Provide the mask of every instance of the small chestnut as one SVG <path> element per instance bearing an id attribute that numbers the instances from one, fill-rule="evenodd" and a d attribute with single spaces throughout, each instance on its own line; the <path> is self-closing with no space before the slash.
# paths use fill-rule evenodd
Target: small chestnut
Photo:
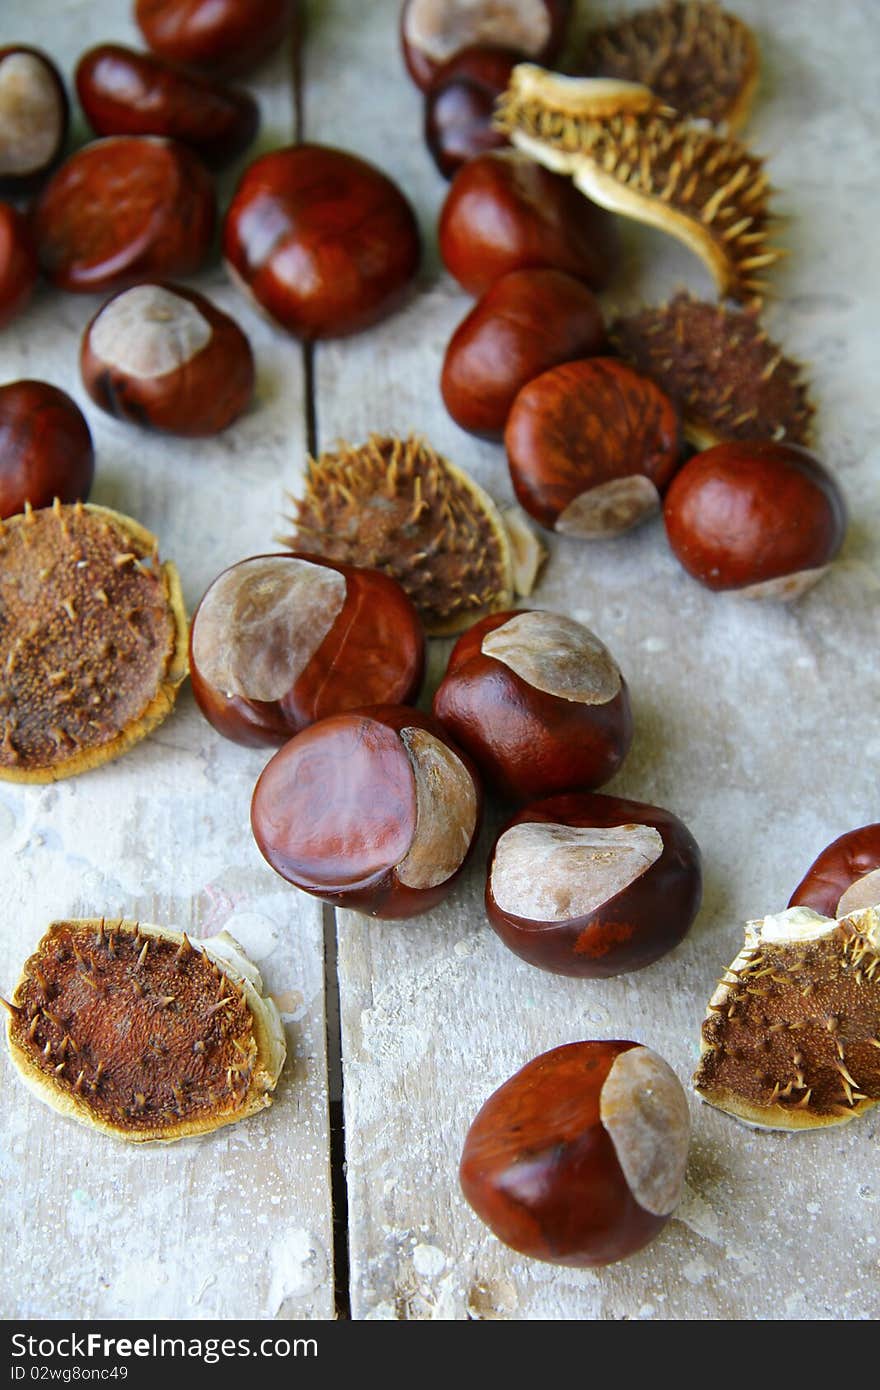
<path id="1" fill-rule="evenodd" d="M 81 346 L 81 369 L 84 384 L 92 400 L 110 415 L 160 431 L 191 437 L 214 435 L 227 427 L 246 409 L 254 390 L 254 362 L 249 342 L 236 322 L 199 293 L 169 284 L 144 283 L 118 293 L 101 308 L 86 329 Z"/>
<path id="2" fill-rule="evenodd" d="M 297 13 L 297 0 L 136 0 L 135 19 L 148 46 L 162 58 L 223 77 L 246 71 L 278 47 L 292 25 Z"/>
<path id="3" fill-rule="evenodd" d="M 837 920 L 857 910 L 880 905 L 880 823 L 873 823 L 843 834 L 829 845 L 816 859 L 791 897 L 788 907 L 807 906 L 825 917 Z"/>
<path id="4" fill-rule="evenodd" d="M 508 138 L 493 125 L 496 100 L 506 90 L 513 69 L 522 56 L 506 48 L 472 47 L 457 54 L 439 69 L 426 94 L 425 103 L 425 140 L 440 174 L 449 180 L 466 161 L 490 150 L 507 147 Z"/>
<path id="5" fill-rule="evenodd" d="M 342 336 L 368 328 L 398 307 L 415 275 L 420 261 L 420 239 L 414 212 L 396 185 L 376 167 L 345 151 L 303 143 L 269 153 L 251 164 L 241 179 L 224 222 L 224 252 L 232 278 L 280 325 L 305 340 Z"/>
<path id="6" fill-rule="evenodd" d="M 633 726 L 628 690 L 620 670 L 604 644 L 586 627 L 566 616 L 535 610 L 494 614 L 477 623 L 457 641 L 434 699 L 433 712 L 450 734 L 472 757 L 489 783 L 507 797 L 520 802 L 575 788 L 596 788 L 607 781 L 618 771 L 632 742 Z"/>
<path id="7" fill-rule="evenodd" d="M 487 916 L 495 931 L 513 952 L 531 964 L 561 975 L 603 979 L 643 968 L 667 953 L 685 937 L 699 909 L 702 883 L 700 850 L 686 826 L 671 812 L 646 804 L 598 794 L 573 793 L 543 800 L 525 807 L 501 830 L 490 855 L 485 898 Z"/>
<path id="8" fill-rule="evenodd" d="M 56 497 L 64 504 L 88 498 L 94 474 L 94 450 L 88 425 L 77 405 L 64 391 L 48 383 L 34 380 L 19 380 L 0 386 L 0 519 L 21 514 L 27 502 L 34 510 L 50 506 Z"/>
<path id="9" fill-rule="evenodd" d="M 415 84 L 426 91 L 440 69 L 462 50 L 475 46 L 503 45 L 539 62 L 551 59 L 561 47 L 571 10 L 571 0 L 405 0 L 401 13 L 400 30 L 401 44 L 407 68 Z"/>
<path id="10" fill-rule="evenodd" d="M 7 324 L 23 310 L 30 299 L 38 278 L 38 263 L 27 220 L 9 203 L 0 203 L 0 329 Z"/>
<path id="11" fill-rule="evenodd" d="M 693 577 L 712 590 L 736 590 L 746 598 L 796 599 L 821 578 L 841 548 L 846 528 L 846 506 L 837 484 L 821 463 L 801 447 L 764 441 L 723 443 L 693 456 L 679 472 L 667 494 L 664 511 L 668 539 L 678 560 Z"/>
<path id="12" fill-rule="evenodd" d="M 40 50 L 22 45 L 0 46 L 0 187 L 8 191 L 25 190 L 51 167 L 60 156 L 67 135 L 69 107 L 64 85 L 54 63 Z"/>
<path id="13" fill-rule="evenodd" d="M 460 1166 L 461 1187 L 469 1204 L 500 1240 L 522 1254 L 556 1264 L 579 1267 L 604 1266 L 634 1254 L 657 1235 L 682 1197 L 690 1137 L 689 1109 L 684 1090 L 670 1066 L 650 1049 L 633 1041 L 570 1042 L 532 1060 L 491 1095 L 477 1115 L 466 1136 Z"/>
<path id="14" fill-rule="evenodd" d="M 424 635 L 415 610 L 398 583 L 381 572 L 289 553 L 248 558 L 223 572 L 208 589 L 193 616 L 190 645 L 191 680 L 195 697 L 205 717 L 225 736 L 249 746 L 278 745 L 320 718 L 371 703 L 404 704 L 417 697 L 424 669 Z"/>
<path id="15" fill-rule="evenodd" d="M 544 169 L 518 150 L 499 150 L 480 155 L 464 164 L 454 178 L 440 214 L 439 231 L 440 253 L 447 269 L 471 295 L 482 295 L 495 280 L 515 269 L 556 268 L 583 280 L 593 289 L 602 288 L 610 278 L 620 253 L 613 216 L 584 197 L 568 178 Z"/>
<path id="16" fill-rule="evenodd" d="M 602 313 L 593 293 L 584 283 L 563 272 L 549 269 L 515 271 L 500 278 L 490 287 L 454 332 L 446 352 L 441 377 L 441 390 L 448 413 L 463 429 L 490 438 L 501 438 L 514 400 L 523 386 L 555 365 L 601 352 L 605 337 Z"/>
<path id="17" fill-rule="evenodd" d="M 527 383 L 515 399 L 507 421 L 505 443 L 514 490 L 521 506 L 543 525 L 563 535 L 592 540 L 622 534 L 659 511 L 661 496 L 679 464 L 682 443 L 678 413 L 672 401 L 653 381 L 612 358 L 596 358 L 560 364 Z"/>
<path id="18" fill-rule="evenodd" d="M 280 875 L 298 887 L 337 906 L 354 908 L 382 918 L 411 917 L 427 910 L 446 897 L 472 849 L 479 825 L 481 802 L 479 784 L 468 760 L 453 747 L 436 721 L 416 709 L 397 706 L 375 706 L 321 720 L 290 740 L 270 761 L 256 784 L 252 805 L 252 827 L 259 850 Z"/>

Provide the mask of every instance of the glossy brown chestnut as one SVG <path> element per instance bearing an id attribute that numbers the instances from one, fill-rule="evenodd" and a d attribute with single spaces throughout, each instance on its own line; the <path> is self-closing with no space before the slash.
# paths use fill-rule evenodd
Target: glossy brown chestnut
<path id="1" fill-rule="evenodd" d="M 686 826 L 670 812 L 647 804 L 598 794 L 576 793 L 541 800 L 524 808 L 500 831 L 489 860 L 485 899 L 487 915 L 495 931 L 513 952 L 531 964 L 559 974 L 590 978 L 605 978 L 641 969 L 665 955 L 685 937 L 699 909 L 702 886 L 700 849 Z"/>
<path id="2" fill-rule="evenodd" d="M 463 429 L 490 438 L 501 438 L 515 398 L 523 386 L 555 365 L 601 352 L 606 337 L 600 305 L 586 284 L 561 271 L 541 269 L 515 271 L 494 282 L 458 327 L 447 348 L 441 376 L 441 391 L 448 412 Z"/>
<path id="3" fill-rule="evenodd" d="M 0 202 L 0 329 L 7 324 L 23 310 L 30 299 L 38 277 L 38 263 L 29 228 L 26 219 L 10 204 Z"/>
<path id="4" fill-rule="evenodd" d="M 611 655 L 598 638 L 581 624 L 561 615 L 536 610 L 491 615 L 474 625 L 454 646 L 445 676 L 434 697 L 434 714 L 475 761 L 486 780 L 505 796 L 520 802 L 575 788 L 596 788 L 610 779 L 620 767 L 632 741 L 633 725 L 627 685 Z"/>
<path id="5" fill-rule="evenodd" d="M 737 590 L 744 596 L 793 600 L 820 579 L 841 548 L 846 528 L 846 506 L 838 486 L 822 464 L 803 448 L 763 441 L 725 443 L 695 455 L 685 464 L 668 491 L 664 508 L 667 535 L 677 559 L 692 576 L 711 590 Z"/>
<path id="6" fill-rule="evenodd" d="M 533 379 L 519 392 L 508 416 L 505 441 L 512 482 L 519 502 L 539 523 L 564 535 L 594 540 L 623 533 L 660 510 L 660 498 L 679 464 L 682 444 L 678 413 L 672 401 L 651 380 L 612 358 L 567 362 Z"/>
<path id="7" fill-rule="evenodd" d="M 99 136 L 122 135 L 159 135 L 178 140 L 193 148 L 210 167 L 219 168 L 237 158 L 253 140 L 259 127 L 259 108 L 252 95 L 242 90 L 234 90 L 148 54 L 114 44 L 102 44 L 86 52 L 78 62 L 75 79 L 79 100 L 92 127 Z"/>
<path id="8" fill-rule="evenodd" d="M 461 168 L 452 183 L 440 214 L 439 237 L 441 256 L 448 270 L 470 294 L 481 295 L 495 280 L 515 269 L 556 268 L 584 280 L 592 289 L 602 288 L 609 280 L 619 255 L 616 227 L 612 216 L 580 194 L 569 179 L 544 169 L 517 150 L 500 150 L 476 157 Z"/>
<path id="9" fill-rule="evenodd" d="M 420 256 L 419 232 L 412 208 L 395 184 L 377 168 L 342 150 L 304 144 L 271 152 L 250 165 L 240 182 L 225 220 L 224 251 L 231 274 L 282 327 L 307 340 L 348 335 L 367 328 L 397 308 L 417 272 Z"/>
<path id="10" fill-rule="evenodd" d="M 425 97 L 425 140 L 441 175 L 449 180 L 466 161 L 490 150 L 506 147 L 509 140 L 493 124 L 496 100 L 507 88 L 512 70 L 521 60 L 521 55 L 506 48 L 471 47 L 457 54 L 437 72 Z"/>
<path id="11" fill-rule="evenodd" d="M 426 91 L 442 67 L 460 51 L 473 46 L 505 45 L 520 55 L 541 62 L 551 59 L 561 46 L 571 10 L 571 0 L 405 0 L 401 13 L 400 37 L 405 62 L 413 81 Z"/>
<path id="12" fill-rule="evenodd" d="M 254 362 L 248 339 L 235 321 L 200 294 L 175 285 L 150 282 L 124 290 L 105 304 L 87 327 L 82 342 L 80 362 L 84 385 L 93 401 L 110 415 L 153 429 L 183 436 L 208 436 L 220 432 L 241 415 L 251 400 L 254 386 Z"/>
<path id="13" fill-rule="evenodd" d="M 465 1139 L 460 1168 L 461 1187 L 468 1202 L 499 1239 L 521 1253 L 551 1263 L 579 1267 L 607 1265 L 635 1253 L 655 1237 L 681 1200 L 690 1138 L 688 1103 L 682 1087 L 669 1065 L 650 1049 L 631 1041 L 585 1041 L 556 1048 L 531 1061 L 490 1096 L 474 1120 Z"/>
<path id="14" fill-rule="evenodd" d="M 25 191 L 53 166 L 61 154 L 67 134 L 69 107 L 64 85 L 55 66 L 46 54 L 37 49 L 22 45 L 0 46 L 0 189 L 7 191 Z"/>
<path id="15" fill-rule="evenodd" d="M 880 823 L 873 823 L 843 834 L 829 845 L 816 859 L 791 897 L 788 907 L 804 906 L 830 918 L 839 919 L 857 910 L 880 904 Z"/>
<path id="16" fill-rule="evenodd" d="M 404 704 L 416 698 L 424 673 L 424 636 L 416 611 L 396 581 L 378 572 L 291 553 L 250 558 L 224 571 L 207 590 L 193 618 L 189 658 L 193 691 L 204 716 L 224 735 L 247 746 L 277 745 L 321 718 L 372 703 Z"/>
<path id="17" fill-rule="evenodd" d="M 41 268 L 57 287 L 72 292 L 104 292 L 141 279 L 192 274 L 201 266 L 211 244 L 215 220 L 215 198 L 212 180 L 196 155 L 182 144 L 155 137 L 119 137 L 102 139 L 79 150 L 55 173 L 35 206 L 33 226 Z"/>
<path id="18" fill-rule="evenodd" d="M 94 453 L 90 431 L 83 415 L 73 400 L 62 390 L 43 381 L 19 380 L 0 386 L 0 519 L 21 514 L 27 502 L 36 510 L 50 505 L 57 496 L 63 504 L 87 499 L 94 475 Z"/>
<path id="19" fill-rule="evenodd" d="M 281 876 L 300 888 L 338 906 L 354 908 L 382 918 L 412 917 L 431 908 L 448 894 L 471 851 L 479 825 L 481 802 L 479 783 L 467 758 L 456 750 L 436 721 L 416 709 L 397 706 L 375 706 L 325 719 L 295 736 L 272 758 L 257 783 L 252 804 L 252 827 L 260 852 Z"/>
<path id="20" fill-rule="evenodd" d="M 162 58 L 220 76 L 229 76 L 249 69 L 274 50 L 292 26 L 297 10 L 296 0 L 136 0 L 135 19 L 148 46 Z"/>

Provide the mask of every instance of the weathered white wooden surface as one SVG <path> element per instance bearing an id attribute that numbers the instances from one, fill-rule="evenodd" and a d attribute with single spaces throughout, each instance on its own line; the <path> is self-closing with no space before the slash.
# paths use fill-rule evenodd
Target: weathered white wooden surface
<path id="1" fill-rule="evenodd" d="M 593 626 L 617 654 L 633 690 L 637 727 L 634 750 L 612 790 L 668 806 L 687 820 L 705 851 L 706 903 L 690 938 L 665 961 L 640 974 L 606 982 L 574 982 L 535 971 L 506 951 L 484 922 L 481 897 L 484 855 L 447 906 L 408 924 L 373 924 L 354 914 L 340 915 L 340 946 L 353 1308 L 355 1318 L 867 1318 L 880 1313 L 880 1182 L 876 1173 L 880 1112 L 837 1132 L 788 1137 L 754 1133 L 695 1102 L 688 1199 L 661 1238 L 629 1262 L 600 1272 L 576 1272 L 531 1262 L 503 1248 L 474 1217 L 458 1192 L 457 1160 L 468 1123 L 487 1094 L 538 1051 L 582 1037 L 634 1037 L 656 1048 L 686 1081 L 695 1061 L 700 1021 L 716 977 L 741 945 L 743 919 L 782 907 L 812 857 L 836 834 L 880 815 L 877 657 L 880 506 L 875 332 L 878 279 L 873 125 L 879 36 L 872 4 L 855 0 L 830 12 L 823 0 L 768 6 L 756 0 L 733 5 L 758 30 L 765 71 L 749 137 L 768 156 L 793 255 L 779 276 L 769 324 L 790 350 L 812 361 L 819 412 L 817 447 L 846 488 L 854 523 L 834 574 L 793 609 L 714 596 L 694 584 L 670 557 L 659 521 L 618 542 L 583 546 L 557 539 L 534 605 L 563 610 Z M 376 161 L 399 179 L 419 210 L 429 247 L 420 295 L 408 310 L 362 338 L 320 347 L 317 356 L 317 417 L 322 445 L 376 430 L 422 431 L 505 502 L 511 495 L 502 451 L 460 433 L 442 409 L 437 384 L 443 348 L 468 303 L 437 266 L 433 226 L 445 189 L 421 144 L 421 100 L 404 76 L 396 40 L 397 0 L 328 0 L 312 7 L 305 91 L 306 137 L 346 146 Z M 708 277 L 686 252 L 653 231 L 630 228 L 628 262 L 606 304 L 661 296 L 681 283 L 709 294 Z M 589 5 L 597 19 L 623 6 Z"/>
<path id="2" fill-rule="evenodd" d="M 4 1047 L 0 1059 L 0 1236 L 5 1260 L 0 1315 L 7 1317 L 332 1317 L 334 1308 L 326 1095 L 322 918 L 318 903 L 287 890 L 260 858 L 249 831 L 249 796 L 265 757 L 220 739 L 199 716 L 186 686 L 167 724 L 123 759 L 88 775 L 47 788 L 0 785 L 0 990 L 9 995 L 24 960 L 51 918 L 119 914 L 176 926 L 199 938 L 227 927 L 255 959 L 286 1020 L 290 1056 L 271 1110 L 200 1141 L 140 1151 L 84 1130 L 42 1107 L 15 1079 Z M 304 387 L 299 346 L 270 329 L 228 285 L 219 265 L 193 281 L 237 317 L 251 337 L 258 361 L 258 399 L 248 415 L 216 441 L 166 440 L 114 422 L 93 407 L 81 389 L 77 366 L 79 335 L 100 301 L 43 290 L 26 314 L 0 336 L 0 381 L 33 375 L 66 388 L 85 410 L 96 442 L 97 466 L 93 500 L 131 514 L 158 534 L 163 556 L 178 562 L 189 610 L 220 569 L 246 555 L 271 548 L 275 499 L 304 453 Z M 105 0 L 5 0 L 0 9 L 0 40 L 42 44 L 62 66 L 69 87 L 77 54 L 101 39 L 139 42 L 125 2 Z M 263 111 L 262 147 L 286 143 L 294 132 L 290 58 L 285 51 L 259 73 L 255 86 Z"/>

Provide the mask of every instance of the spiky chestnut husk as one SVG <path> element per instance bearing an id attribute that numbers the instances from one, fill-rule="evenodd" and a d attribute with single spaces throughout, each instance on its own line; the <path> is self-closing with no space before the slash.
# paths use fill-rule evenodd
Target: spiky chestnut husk
<path id="1" fill-rule="evenodd" d="M 754 310 L 734 311 L 679 292 L 665 306 L 650 306 L 617 319 L 609 330 L 609 341 L 624 360 L 659 384 L 680 408 L 685 435 L 698 450 L 734 440 L 764 439 L 807 446 L 810 442 L 814 412 L 800 363 L 786 356 L 780 346 L 768 336 Z"/>
<path id="2" fill-rule="evenodd" d="M 308 463 L 303 498 L 295 499 L 294 534 L 281 540 L 293 550 L 382 571 L 397 580 L 414 603 L 430 636 L 459 634 L 479 618 L 511 606 L 513 588 L 511 549 L 504 523 L 493 501 L 470 477 L 418 438 L 399 439 L 374 435 L 359 448 L 344 443 Z"/>
<path id="3" fill-rule="evenodd" d="M 725 123 L 731 131 L 741 128 L 748 118 L 758 81 L 759 53 L 753 33 L 738 17 L 723 10 L 719 5 L 698 0 L 667 0 L 657 7 L 636 12 L 588 33 L 579 68 L 584 75 L 619 79 L 642 83 L 682 115 L 708 120 L 713 124 Z"/>
<path id="4" fill-rule="evenodd" d="M 747 924 L 745 946 L 725 973 L 711 999 L 702 1029 L 701 1058 L 693 1083 L 705 1101 L 756 1127 L 805 1130 L 847 1122 L 880 1101 L 880 909 L 868 908 L 836 921 L 803 908 L 797 908 Z"/>
<path id="5" fill-rule="evenodd" d="M 768 285 L 758 273 L 774 264 L 784 253 L 767 242 L 774 223 L 766 207 L 770 190 L 763 162 L 741 143 L 679 116 L 642 85 L 600 78 L 564 78 L 528 63 L 515 67 L 510 85 L 498 104 L 497 123 L 515 145 L 552 171 L 569 174 L 580 191 L 602 207 L 656 227 L 678 238 L 701 258 L 714 278 L 720 295 L 745 302 L 759 298 Z"/>
<path id="6" fill-rule="evenodd" d="M 285 1059 L 286 1045 L 277 1008 L 264 994 L 260 974 L 227 932 L 193 947 L 184 933 L 125 920 L 111 921 L 102 918 L 53 922 L 26 963 L 8 1009 L 7 1036 L 13 1062 L 28 1087 L 53 1108 L 107 1134 L 136 1142 L 169 1141 L 206 1133 L 267 1107 Z"/>
<path id="7" fill-rule="evenodd" d="M 0 779 L 21 782 L 50 782 L 86 771 L 119 756 L 147 735 L 169 714 L 187 669 L 187 624 L 177 571 L 171 562 L 159 563 L 157 538 L 132 519 L 103 507 L 78 503 L 65 506 L 56 501 L 52 508 L 30 510 L 0 523 Z"/>

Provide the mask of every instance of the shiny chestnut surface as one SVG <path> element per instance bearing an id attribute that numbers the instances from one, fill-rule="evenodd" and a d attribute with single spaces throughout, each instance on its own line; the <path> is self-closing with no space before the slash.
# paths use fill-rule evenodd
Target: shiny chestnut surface
<path id="1" fill-rule="evenodd" d="M 692 576 L 712 590 L 743 590 L 759 596 L 762 592 L 782 598 L 796 596 L 830 564 L 842 546 L 846 525 L 846 509 L 842 494 L 830 474 L 810 453 L 796 446 L 759 441 L 718 445 L 691 458 L 676 477 L 666 497 L 664 512 L 667 535 L 676 557 Z"/>
<path id="2" fill-rule="evenodd" d="M 0 386 L 0 519 L 24 512 L 26 501 L 35 509 L 50 506 L 56 496 L 63 504 L 87 499 L 94 475 L 94 452 L 89 428 L 79 408 L 65 392 L 46 382 L 22 379 Z"/>
<path id="3" fill-rule="evenodd" d="M 528 963 L 559 974 L 589 978 L 605 978 L 644 968 L 670 951 L 686 935 L 700 906 L 702 885 L 700 848 L 685 825 L 673 813 L 647 804 L 599 794 L 575 793 L 541 800 L 524 808 L 503 827 L 490 854 L 485 900 L 488 921 L 507 946 Z"/>
<path id="4" fill-rule="evenodd" d="M 148 46 L 162 58 L 221 76 L 229 76 L 249 69 L 276 48 L 292 25 L 297 13 L 297 0 L 136 0 L 135 19 Z"/>
<path id="5" fill-rule="evenodd" d="M 159 135 L 178 140 L 193 148 L 210 167 L 221 167 L 235 159 L 254 140 L 259 124 L 259 108 L 250 93 L 225 87 L 156 57 L 116 44 L 102 44 L 84 53 L 77 66 L 75 78 L 79 100 L 93 129 L 99 136 L 122 135 Z"/>
<path id="6" fill-rule="evenodd" d="M 446 352 L 441 377 L 441 391 L 448 412 L 463 429 L 490 438 L 501 439 L 514 400 L 523 386 L 555 365 L 601 352 L 606 337 L 601 310 L 591 290 L 582 282 L 561 271 L 540 269 L 515 271 L 494 282 L 454 332 Z"/>
<path id="7" fill-rule="evenodd" d="M 0 189 L 11 192 L 26 192 L 48 171 L 61 155 L 68 129 L 69 106 L 63 82 L 53 62 L 42 50 L 23 45 L 0 46 Z"/>
<path id="8" fill-rule="evenodd" d="M 472 46 L 506 45 L 522 57 L 541 62 L 553 57 L 561 45 L 571 11 L 571 0 L 405 0 L 401 11 L 400 34 L 402 49 L 407 68 L 414 82 L 423 89 L 429 88 L 439 70 L 460 52 Z"/>
<path id="9" fill-rule="evenodd" d="M 630 1256 L 656 1236 L 680 1200 L 688 1152 L 689 1126 L 687 1099 L 674 1073 L 660 1057 L 638 1043 L 617 1040 L 576 1042 L 548 1051 L 527 1064 L 489 1097 L 473 1121 L 464 1143 L 460 1167 L 461 1187 L 469 1204 L 500 1240 L 526 1256 L 561 1265 L 583 1267 L 602 1266 Z"/>
<path id="10" fill-rule="evenodd" d="M 880 823 L 873 823 L 843 834 L 825 848 L 810 867 L 789 901 L 788 907 L 804 906 L 835 920 L 858 909 L 880 904 Z"/>
<path id="11" fill-rule="evenodd" d="M 412 208 L 395 184 L 376 167 L 342 150 L 305 144 L 275 151 L 252 163 L 241 179 L 224 223 L 224 254 L 234 277 L 282 327 L 305 339 L 342 336 L 363 330 L 395 310 L 416 274 L 420 258 L 420 238 Z"/>
<path id="12" fill-rule="evenodd" d="M 194 695 L 204 716 L 226 737 L 249 746 L 279 745 L 317 720 L 367 704 L 405 704 L 417 697 L 424 671 L 424 635 L 415 610 L 398 583 L 381 573 L 306 556 L 289 554 L 254 557 L 226 570 L 208 589 L 193 617 L 190 644 L 190 669 Z"/>
<path id="13" fill-rule="evenodd" d="M 211 244 L 215 219 L 215 199 L 212 181 L 197 156 L 182 144 L 155 137 L 117 137 L 104 138 L 76 152 L 53 176 L 36 204 L 32 222 L 42 270 L 57 287 L 72 292 L 102 292 L 143 278 L 192 274 L 201 266 Z"/>
<path id="14" fill-rule="evenodd" d="M 481 155 L 465 164 L 455 177 L 441 211 L 439 227 L 440 252 L 447 269 L 470 294 L 479 295 L 504 274 L 525 268 L 555 268 L 583 280 L 594 290 L 607 284 L 618 260 L 619 248 L 615 223 L 611 215 L 585 198 L 567 178 L 544 169 L 517 150 L 502 150 Z"/>
<path id="15" fill-rule="evenodd" d="M 0 202 L 0 328 L 4 327 L 23 310 L 30 299 L 38 278 L 38 263 L 29 228 L 26 219 L 10 204 Z"/>
<path id="16" fill-rule="evenodd" d="M 513 68 L 521 59 L 521 55 L 506 48 L 473 47 L 458 53 L 439 69 L 426 94 L 425 103 L 425 139 L 432 156 L 441 174 L 449 180 L 466 161 L 488 151 L 505 147 L 508 143 L 506 136 L 493 127 L 496 100 L 507 88 Z"/>

